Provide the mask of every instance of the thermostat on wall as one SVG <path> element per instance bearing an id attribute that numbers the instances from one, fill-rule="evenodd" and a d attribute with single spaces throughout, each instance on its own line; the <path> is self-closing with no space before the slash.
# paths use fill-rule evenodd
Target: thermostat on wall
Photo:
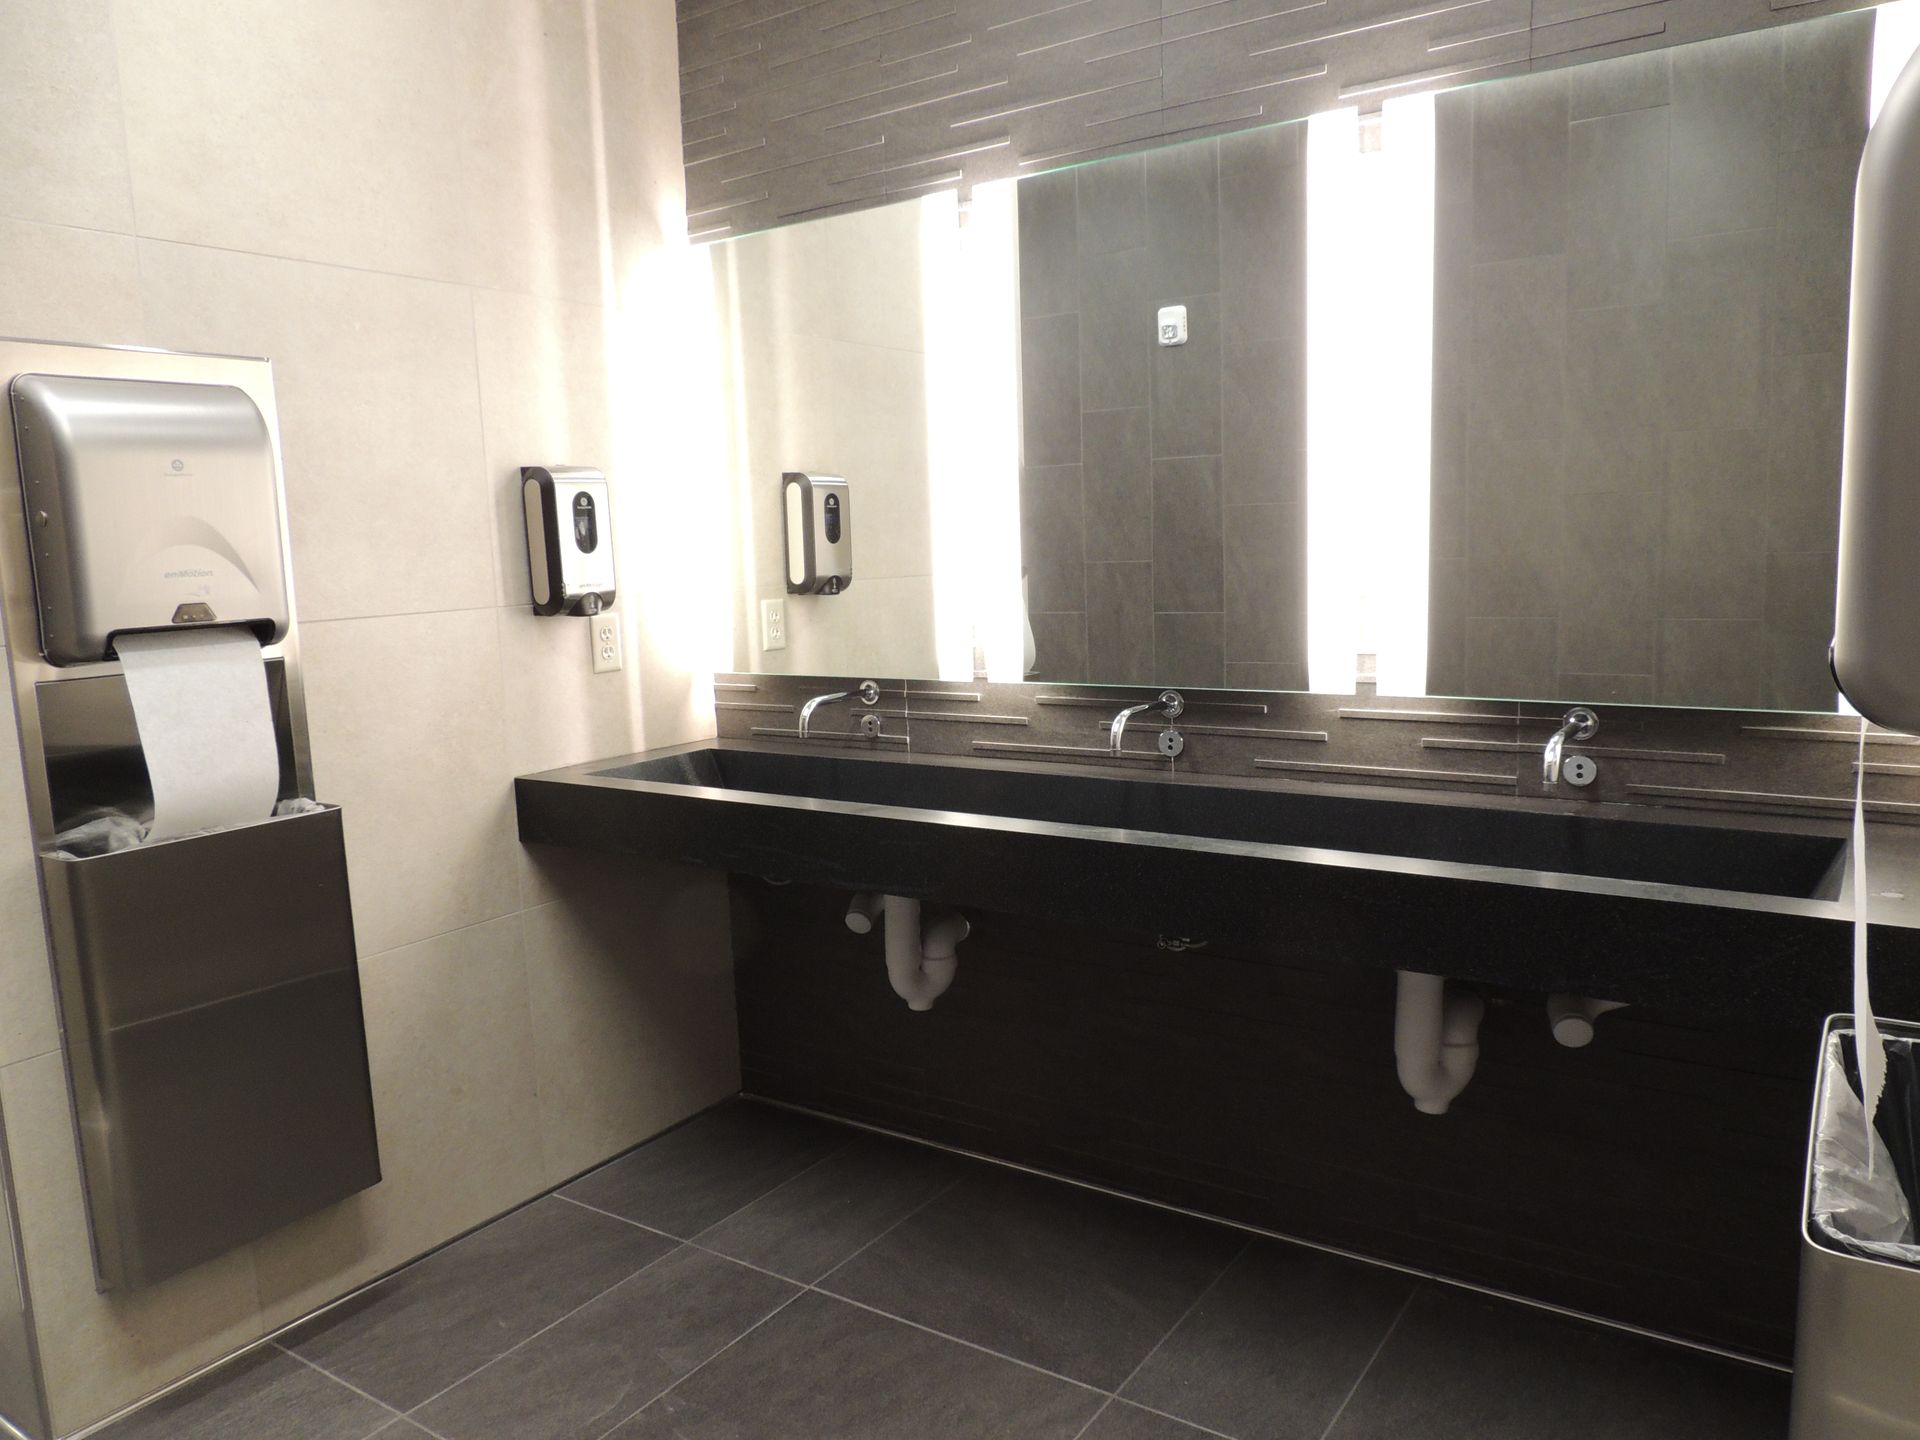
<path id="1" fill-rule="evenodd" d="M 1176 346 L 1185 344 L 1188 337 L 1187 306 L 1182 305 L 1160 307 L 1157 322 L 1158 341 L 1161 346 Z"/>

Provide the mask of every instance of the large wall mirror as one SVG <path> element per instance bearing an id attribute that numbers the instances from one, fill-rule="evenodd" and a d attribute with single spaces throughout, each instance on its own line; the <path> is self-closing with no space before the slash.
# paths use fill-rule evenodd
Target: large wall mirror
<path id="1" fill-rule="evenodd" d="M 1813 710 L 1837 705 L 1824 659 L 1832 621 L 1854 175 L 1875 103 L 1914 48 L 1913 0 L 1898 5 L 1418 96 L 1089 164 L 793 226 L 713 246 L 740 545 L 734 663 L 739 670 L 1344 691 L 1373 678 L 1381 693 Z M 793 470 L 848 479 L 854 582 L 840 595 L 788 596 L 780 475 Z M 782 635 L 764 624 L 767 599 L 784 604 Z"/>

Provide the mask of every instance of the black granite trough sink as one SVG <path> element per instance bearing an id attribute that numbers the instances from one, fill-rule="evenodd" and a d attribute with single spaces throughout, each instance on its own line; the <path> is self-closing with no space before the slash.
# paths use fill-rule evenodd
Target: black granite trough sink
<path id="1" fill-rule="evenodd" d="M 1410 858 L 1786 897 L 1837 895 L 1844 838 L 1835 833 L 1517 808 L 1477 797 L 1384 798 L 1373 794 L 1255 788 L 1200 781 L 1174 781 L 1161 774 L 1050 774 L 947 762 L 709 748 L 690 749 L 593 771 L 599 777 L 811 799 L 843 806 L 886 806 L 1218 840 Z"/>

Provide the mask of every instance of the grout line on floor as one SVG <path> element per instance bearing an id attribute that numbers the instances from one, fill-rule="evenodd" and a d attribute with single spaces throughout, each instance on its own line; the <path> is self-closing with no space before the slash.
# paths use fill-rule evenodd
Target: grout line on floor
<path id="1" fill-rule="evenodd" d="M 809 1287 L 814 1293 L 951 1342 L 1063 1382 L 1082 1390 L 1113 1398 L 1113 1392 L 1026 1360 L 993 1349 L 983 1344 L 963 1338 L 911 1319 L 832 1291 Z"/>
<path id="2" fill-rule="evenodd" d="M 409 1420 L 426 1428 L 416 1415 L 449 1392 L 511 1355 L 557 1326 L 570 1319 L 629 1281 L 643 1274 L 675 1253 L 686 1242 L 677 1242 L 674 1246 L 611 1284 L 595 1292 L 591 1297 L 486 1361 L 416 1404 L 404 1413 Z"/>
<path id="3" fill-rule="evenodd" d="M 660 1229 L 566 1195 L 555 1192 L 553 1197 L 573 1206 L 607 1218 L 617 1220 L 633 1227 L 675 1242 L 677 1244 L 693 1244 L 690 1239 Z"/>
<path id="4" fill-rule="evenodd" d="M 1322 1434 L 1319 1440 L 1329 1440 L 1352 1401 L 1357 1394 L 1418 1294 L 1421 1287 L 1415 1286 L 1410 1292 L 1361 1370 Z"/>
<path id="5" fill-rule="evenodd" d="M 1312 1250 L 1452 1289 L 1480 1295 L 1502 1302 L 1563 1317 L 1583 1324 L 1635 1336 L 1664 1345 L 1708 1355 L 1749 1368 L 1791 1375 L 1791 1365 L 1555 1304 L 1257 1225 L 1153 1198 L 869 1122 L 848 1118 L 804 1105 L 741 1092 L 745 1100 L 803 1114 L 1062 1184 L 1291 1246 Z"/>
<path id="6" fill-rule="evenodd" d="M 779 1190 L 817 1169 L 846 1151 L 853 1143 L 853 1137 L 848 1137 L 832 1147 L 829 1151 L 771 1187 L 759 1193 L 701 1229 L 697 1234 L 703 1234 L 727 1222 Z"/>
<path id="7" fill-rule="evenodd" d="M 1072 1440 L 1082 1440 L 1114 1403 L 1114 1397 L 1108 1394 L 1080 1429 L 1073 1435 Z"/>
<path id="8" fill-rule="evenodd" d="M 720 1259 L 799 1287 L 801 1291 L 815 1294 L 832 1301 L 849 1305 L 889 1320 L 980 1352 L 1018 1366 L 1070 1384 L 1103 1396 L 1110 1400 L 1119 1398 L 1116 1393 L 1085 1381 L 1081 1381 L 1012 1355 L 933 1327 L 874 1305 L 851 1298 L 843 1294 L 822 1288 L 820 1282 L 811 1283 L 799 1280 L 792 1276 L 766 1268 L 693 1242 L 685 1242 L 692 1247 Z M 1195 1424 L 1178 1416 L 1168 1415 L 1167 1418 L 1179 1420 L 1184 1424 Z M 1143 1409 L 1151 1408 L 1132 1401 L 1126 1401 Z M 1233 1440 L 1233 1437 L 1222 1436 L 1222 1440 Z M 1211 1435 L 1220 1433 L 1208 1431 Z M 868 1245 L 876 1242 L 869 1240 Z M 875 1241 L 882 1237 L 876 1236 Z M 822 1276 L 823 1281 L 828 1277 Z M 930 1204 L 931 1200 L 924 1203 Z"/>
<path id="9" fill-rule="evenodd" d="M 908 1221 L 950 1193 L 968 1178 L 963 1171 L 918 1204 L 912 1207 L 893 1222 L 807 1285 L 809 1289 L 815 1289 Z"/>
<path id="10" fill-rule="evenodd" d="M 1113 1398 L 1113 1403 L 1139 1410 L 1171 1421 L 1215 1440 L 1239 1440 L 1226 1432 L 1218 1431 L 1199 1422 L 1116 1394 Z"/>
<path id="11" fill-rule="evenodd" d="M 278 1340 L 274 1339 L 266 1342 L 300 1364 L 314 1371 L 333 1383 L 373 1403 L 389 1413 L 392 1418 L 380 1428 L 384 1430 L 390 1428 L 394 1420 L 407 1418 L 404 1412 L 336 1375 L 314 1361 L 289 1348 Z M 445 1440 L 424 1426 L 420 1426 L 437 1440 Z"/>
<path id="12" fill-rule="evenodd" d="M 1118 1398 L 1174 1334 L 1199 1308 L 1202 1303 L 1226 1275 L 1251 1249 L 1255 1241 L 1249 1236 L 1229 1258 L 1218 1272 L 1201 1290 L 1114 1390 L 1113 1395 Z M 1139 1408 L 1153 1408 L 1144 1405 Z"/>
<path id="13" fill-rule="evenodd" d="M 756 1322 L 685 1373 L 679 1376 L 640 1406 L 623 1417 L 605 1431 L 598 1432 L 595 1440 L 604 1440 L 642 1412 L 656 1403 L 778 1315 L 808 1292 L 802 1288 L 784 1300 Z"/>

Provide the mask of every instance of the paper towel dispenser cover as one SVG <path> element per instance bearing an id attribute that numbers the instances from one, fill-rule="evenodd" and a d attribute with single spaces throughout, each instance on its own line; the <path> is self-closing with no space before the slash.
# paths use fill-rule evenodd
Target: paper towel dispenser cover
<path id="1" fill-rule="evenodd" d="M 53 665 L 82 664 L 110 659 L 113 640 L 119 633 L 200 625 L 246 625 L 265 643 L 284 638 L 289 622 L 272 438 L 260 411 L 242 390 L 231 386 L 25 373 L 13 379 L 10 392 L 43 651 Z"/>

